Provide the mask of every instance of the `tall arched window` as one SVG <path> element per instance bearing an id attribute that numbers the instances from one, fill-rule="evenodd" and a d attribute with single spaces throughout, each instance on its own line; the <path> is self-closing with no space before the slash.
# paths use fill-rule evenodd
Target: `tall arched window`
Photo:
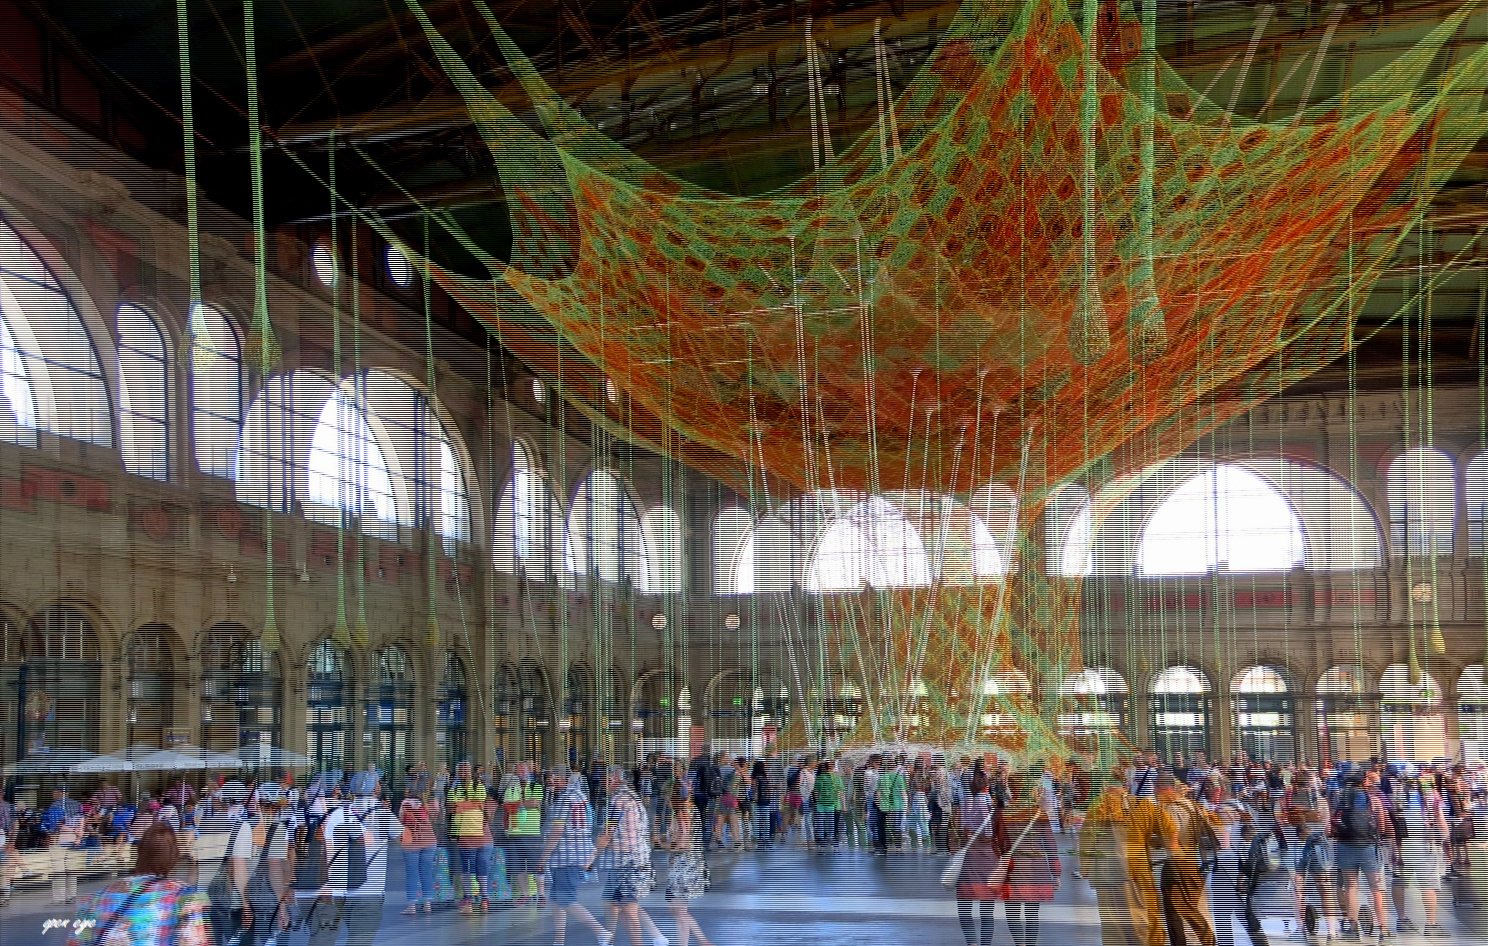
<path id="1" fill-rule="evenodd" d="M 1288 498 L 1270 482 L 1243 466 L 1223 464 L 1189 479 L 1170 494 L 1152 513 L 1138 543 L 1138 570 L 1147 575 L 1201 574 L 1213 571 L 1247 572 L 1286 571 L 1303 564 L 1306 550 L 1301 523 Z"/>
<path id="2" fill-rule="evenodd" d="M 165 338 L 155 319 L 141 307 L 126 304 L 119 308 L 116 315 L 119 360 L 121 445 L 124 462 L 129 472 L 168 480 L 170 472 L 170 447 L 169 370 Z"/>
<path id="3" fill-rule="evenodd" d="M 742 593 L 738 583 L 741 551 L 753 528 L 753 519 L 748 512 L 738 506 L 731 506 L 718 513 L 713 522 L 712 551 L 714 593 L 720 595 L 730 595 Z M 750 587 L 752 591 L 752 553 L 748 570 L 751 576 Z"/>
<path id="4" fill-rule="evenodd" d="M 601 470 L 591 474 L 576 492 L 569 516 L 569 535 L 582 572 L 593 574 L 605 581 L 618 582 L 624 577 L 630 579 L 638 587 L 644 587 L 650 557 L 637 511 L 624 484 L 611 473 Z"/>
<path id="5" fill-rule="evenodd" d="M 396 524 L 400 521 L 397 496 L 386 456 L 363 411 L 359 409 L 353 397 L 338 391 L 322 407 L 312 436 L 308 462 L 308 498 L 313 504 L 343 511 L 350 516 Z"/>
<path id="6" fill-rule="evenodd" d="M 469 541 L 471 532 L 469 495 L 463 470 L 448 440 L 442 439 L 439 444 L 440 464 L 439 488 L 440 500 L 440 533 L 445 542 L 446 550 L 452 552 L 456 543 Z"/>
<path id="7" fill-rule="evenodd" d="M 245 391 L 245 376 L 240 335 L 233 322 L 216 307 L 198 303 L 191 312 L 191 363 L 193 440 L 198 465 L 203 472 L 224 477 L 233 476 L 242 433 Z"/>
<path id="8" fill-rule="evenodd" d="M 882 498 L 875 496 L 854 504 L 831 524 L 822 535 L 806 569 L 805 587 L 814 592 L 856 591 L 865 586 L 888 588 L 929 585 L 930 567 L 924 544 L 917 530 L 896 507 Z"/>
<path id="9" fill-rule="evenodd" d="M 658 506 L 648 510 L 642 520 L 642 526 L 650 556 L 651 566 L 644 590 L 653 594 L 676 593 L 682 591 L 684 579 L 682 526 L 680 518 L 671 508 Z"/>
<path id="10" fill-rule="evenodd" d="M 256 767 L 256 761 L 272 758 L 272 750 L 282 748 L 281 712 L 282 678 L 278 657 L 264 652 L 260 642 L 252 637 L 246 628 L 238 625 L 217 625 L 208 635 L 201 649 L 202 671 L 201 707 L 202 721 L 202 747 L 217 751 L 240 754 L 251 767 Z"/>
<path id="11" fill-rule="evenodd" d="M 1180 754 L 1209 753 L 1210 711 L 1211 685 L 1206 675 L 1200 670 L 1190 667 L 1169 667 L 1157 675 L 1152 682 L 1150 700 L 1153 746 L 1161 757 L 1171 761 Z"/>
<path id="12" fill-rule="evenodd" d="M 499 572 L 516 573 L 520 568 L 530 579 L 566 581 L 577 568 L 570 552 L 565 513 L 553 493 L 547 476 L 528 447 L 520 441 L 514 441 L 512 447 L 512 476 L 502 494 L 494 521 L 493 538 L 493 565 Z"/>
<path id="13" fill-rule="evenodd" d="M 1456 471 L 1452 459 L 1442 451 L 1432 448 L 1416 448 L 1404 452 L 1391 463 L 1388 474 L 1388 493 L 1392 551 L 1396 554 L 1450 554 L 1453 549 L 1453 539 L 1457 510 Z"/>
<path id="14" fill-rule="evenodd" d="M 36 443 L 32 430 L 40 430 L 106 447 L 113 445 L 113 412 L 108 385 L 91 335 L 81 314 L 53 271 L 14 229 L 0 221 L 0 365 L 0 385 L 6 404 L 0 404 L 0 438 L 30 446 Z"/>

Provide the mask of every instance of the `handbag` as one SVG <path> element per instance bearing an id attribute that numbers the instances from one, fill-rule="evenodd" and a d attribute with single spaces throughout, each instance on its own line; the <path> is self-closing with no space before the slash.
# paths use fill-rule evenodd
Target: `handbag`
<path id="1" fill-rule="evenodd" d="M 1021 844 L 1043 813 L 1039 811 L 1030 821 L 1018 838 L 1009 848 L 1007 852 L 999 856 L 997 861 L 989 874 L 987 883 L 989 887 L 995 888 L 1007 886 L 1012 860 L 1012 852 Z"/>
<path id="2" fill-rule="evenodd" d="M 963 867 L 966 854 L 971 846 L 992 821 L 993 815 L 990 811 L 981 825 L 951 857 L 941 874 L 940 883 L 946 889 L 952 889 L 957 886 Z"/>

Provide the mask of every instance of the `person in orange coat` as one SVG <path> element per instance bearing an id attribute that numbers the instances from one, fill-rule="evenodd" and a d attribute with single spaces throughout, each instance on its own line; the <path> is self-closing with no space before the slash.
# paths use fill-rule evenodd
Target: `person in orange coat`
<path id="1" fill-rule="evenodd" d="M 1079 842 L 1080 867 L 1097 892 L 1104 946 L 1166 946 L 1166 937 L 1161 906 L 1152 869 L 1151 853 L 1162 846 L 1169 829 L 1160 809 L 1148 799 L 1132 795 L 1128 789 L 1127 766 L 1118 764 L 1106 789 L 1088 811 Z"/>
<path id="2" fill-rule="evenodd" d="M 1164 862 L 1159 886 L 1163 902 L 1170 946 L 1186 946 L 1185 927 L 1191 928 L 1203 946 L 1216 946 L 1216 936 L 1207 901 L 1206 884 L 1198 862 L 1205 838 L 1216 839 L 1223 836 L 1223 828 L 1201 807 L 1187 797 L 1191 789 L 1166 773 L 1158 778 L 1158 804 L 1164 817 L 1168 854 Z"/>

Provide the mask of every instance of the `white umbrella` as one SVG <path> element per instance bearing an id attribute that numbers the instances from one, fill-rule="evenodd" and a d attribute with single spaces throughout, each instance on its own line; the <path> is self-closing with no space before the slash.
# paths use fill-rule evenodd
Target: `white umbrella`
<path id="1" fill-rule="evenodd" d="M 158 771 L 191 771 L 204 769 L 209 766 L 199 757 L 173 750 L 159 750 L 133 759 L 134 769 L 139 772 Z"/>
<path id="2" fill-rule="evenodd" d="M 102 754 L 75 764 L 68 770 L 70 774 L 96 774 L 130 772 L 135 771 L 135 764 L 117 755 Z"/>
<path id="3" fill-rule="evenodd" d="M 291 751 L 275 747 L 269 748 L 243 748 L 238 756 L 246 767 L 266 767 L 305 768 L 313 766 L 313 762 L 307 757 Z"/>
<path id="4" fill-rule="evenodd" d="M 73 766 L 93 758 L 95 754 L 86 750 L 74 748 L 56 748 L 43 752 L 34 752 L 15 765 L 13 772 L 15 776 L 42 774 L 70 774 Z"/>

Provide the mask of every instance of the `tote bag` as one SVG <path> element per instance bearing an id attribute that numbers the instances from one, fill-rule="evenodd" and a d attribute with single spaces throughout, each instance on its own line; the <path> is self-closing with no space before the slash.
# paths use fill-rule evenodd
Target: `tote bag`
<path id="1" fill-rule="evenodd" d="M 940 883 L 946 889 L 952 889 L 957 886 L 967 852 L 972 845 L 992 820 L 993 816 L 990 812 L 984 821 L 960 849 L 953 854 L 941 874 Z"/>

